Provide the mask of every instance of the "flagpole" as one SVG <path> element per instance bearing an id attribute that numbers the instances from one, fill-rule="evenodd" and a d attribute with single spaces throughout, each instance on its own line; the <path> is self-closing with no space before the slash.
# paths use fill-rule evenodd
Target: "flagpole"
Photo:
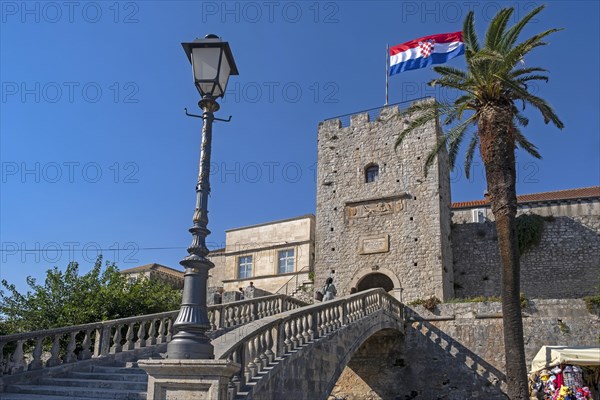
<path id="1" fill-rule="evenodd" d="M 385 106 L 389 105 L 388 104 L 388 80 L 389 76 L 388 72 L 389 68 L 389 44 L 386 44 L 386 59 L 385 63 L 386 69 L 385 90 Z"/>

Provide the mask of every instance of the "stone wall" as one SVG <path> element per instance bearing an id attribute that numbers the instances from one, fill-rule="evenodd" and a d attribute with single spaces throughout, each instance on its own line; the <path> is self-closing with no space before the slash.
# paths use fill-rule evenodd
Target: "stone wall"
<path id="1" fill-rule="evenodd" d="M 470 399 L 505 400 L 504 389 L 504 352 L 502 324 L 500 303 L 459 303 L 455 304 L 439 304 L 432 314 L 419 305 L 407 310 L 408 323 L 405 329 L 405 336 L 383 331 L 367 340 L 354 355 L 340 377 L 331 395 L 349 400 L 402 399 L 435 399 L 458 400 Z M 524 328 L 526 359 L 528 366 L 542 345 L 598 345 L 598 326 L 600 319 L 597 315 L 590 314 L 582 300 L 532 300 L 524 310 Z"/>
<path id="2" fill-rule="evenodd" d="M 576 217 L 555 217 L 551 221 L 545 220 L 540 244 L 521 256 L 521 291 L 528 298 L 580 298 L 598 293 L 600 281 L 600 215 L 585 215 Z M 453 247 L 455 296 L 461 298 L 480 296 L 498 296 L 500 292 L 500 265 L 495 224 L 491 222 L 484 223 L 454 224 L 452 230 L 452 243 Z"/>
<path id="3" fill-rule="evenodd" d="M 600 199 L 596 198 L 588 198 L 584 199 L 572 199 L 540 202 L 524 203 L 518 204 L 517 214 L 529 213 L 533 213 L 544 216 L 566 216 L 571 217 L 600 215 Z M 458 208 L 452 209 L 452 223 L 468 223 L 475 222 L 472 214 L 473 210 L 480 210 L 486 220 L 493 221 L 494 217 L 492 212 L 490 206 L 479 206 L 481 207 Z"/>
<path id="4" fill-rule="evenodd" d="M 452 270 L 449 237 L 449 211 L 450 197 L 446 155 L 436 160 L 425 177 L 423 167 L 426 157 L 436 142 L 438 127 L 433 122 L 411 133 L 395 151 L 394 146 L 398 134 L 408 123 L 408 119 L 400 115 L 397 107 L 384 108 L 376 121 L 370 121 L 367 113 L 351 116 L 350 127 L 341 127 L 340 120 L 329 120 L 319 124 L 318 143 L 317 208 L 316 223 L 316 287 L 320 286 L 329 276 L 333 276 L 339 293 L 347 293 L 366 276 L 374 272 L 386 275 L 396 289 L 403 288 L 403 301 L 435 295 L 442 299 L 452 297 Z M 366 183 L 365 169 L 374 165 L 379 167 L 378 180 Z"/>

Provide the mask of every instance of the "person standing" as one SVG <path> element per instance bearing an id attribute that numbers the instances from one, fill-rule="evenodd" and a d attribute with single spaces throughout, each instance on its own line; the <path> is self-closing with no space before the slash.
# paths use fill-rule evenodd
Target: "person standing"
<path id="1" fill-rule="evenodd" d="M 326 280 L 326 283 L 323 289 L 323 300 L 321 301 L 333 300 L 337 294 L 337 290 L 334 284 L 333 283 L 333 279 L 334 278 L 330 277 Z"/>
<path id="2" fill-rule="evenodd" d="M 254 282 L 250 282 L 248 287 L 246 289 L 246 297 L 253 300 L 255 292 L 255 287 L 253 283 Z"/>
<path id="3" fill-rule="evenodd" d="M 240 300 L 244 300 L 245 298 L 244 291 L 242 287 L 239 288 Z"/>

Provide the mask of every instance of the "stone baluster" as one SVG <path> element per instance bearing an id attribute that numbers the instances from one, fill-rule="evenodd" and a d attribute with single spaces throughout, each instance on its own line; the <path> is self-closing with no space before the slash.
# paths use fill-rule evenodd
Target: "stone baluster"
<path id="1" fill-rule="evenodd" d="M 92 357 L 92 352 L 90 351 L 91 345 L 91 341 L 92 329 L 89 329 L 85 331 L 85 333 L 84 338 L 82 342 L 82 350 L 79 355 L 78 357 L 80 360 L 84 360 L 89 359 Z"/>
<path id="2" fill-rule="evenodd" d="M 331 332 L 333 324 L 332 323 L 332 311 L 331 307 L 327 307 L 325 311 L 326 319 L 326 323 L 325 330 L 327 334 Z"/>
<path id="3" fill-rule="evenodd" d="M 35 338 L 35 347 L 32 354 L 33 358 L 29 365 L 28 370 L 34 370 L 43 368 L 43 364 L 41 358 L 43 350 L 43 338 L 44 337 L 40 336 Z M 0 365 L 2 363 L 0 358 Z M 2 354 L 0 354 L 0 357 L 2 357 Z M 2 351 L 0 348 L 0 353 Z"/>
<path id="4" fill-rule="evenodd" d="M 0 377 L 4 374 L 5 370 L 4 361 L 4 353 L 3 351 L 6 343 L 0 342 Z"/>
<path id="5" fill-rule="evenodd" d="M 229 307 L 225 309 L 225 310 L 227 317 L 226 322 L 227 320 L 226 327 L 232 327 L 233 325 L 233 311 L 232 307 Z"/>
<path id="6" fill-rule="evenodd" d="M 110 336 L 111 327 L 107 325 L 103 325 L 102 327 L 96 329 L 95 342 L 94 357 L 103 357 L 109 354 L 110 347 L 110 343 L 111 335 Z"/>
<path id="7" fill-rule="evenodd" d="M 256 350 L 256 355 L 254 361 L 254 362 L 257 366 L 257 373 L 263 371 L 266 365 L 264 365 L 263 352 L 264 351 L 263 344 L 261 338 L 261 333 L 257 334 L 253 339 Z"/>
<path id="8" fill-rule="evenodd" d="M 269 365 L 270 361 L 268 356 L 267 355 L 268 346 L 267 341 L 267 333 L 270 329 L 267 329 L 259 335 L 260 337 L 260 346 L 261 348 L 260 357 L 263 369 L 267 367 Z"/>
<path id="9" fill-rule="evenodd" d="M 170 317 L 168 320 L 167 342 L 170 342 L 172 337 L 174 333 L 174 317 Z"/>
<path id="10" fill-rule="evenodd" d="M 244 384 L 245 379 L 244 368 L 241 368 L 239 372 L 232 377 L 231 382 L 235 387 L 234 392 L 230 398 L 235 398 L 235 396 L 240 389 Z M 232 352 L 231 357 L 232 361 L 241 365 L 244 366 L 243 356 L 244 354 L 244 346 L 240 345 Z"/>
<path id="11" fill-rule="evenodd" d="M 309 341 L 313 341 L 316 337 L 315 324 L 316 319 L 317 321 L 317 313 L 311 312 L 307 317 L 309 339 Z"/>
<path id="12" fill-rule="evenodd" d="M 166 339 L 166 320 L 168 319 L 162 318 L 160 321 L 158 332 L 158 336 L 157 340 L 159 344 L 165 343 Z"/>
<path id="13" fill-rule="evenodd" d="M 341 306 L 342 315 L 341 316 L 341 324 L 343 325 L 347 325 L 349 322 L 348 313 L 349 315 L 349 302 L 345 301 Z"/>
<path id="14" fill-rule="evenodd" d="M 308 343 L 312 340 L 311 339 L 309 331 L 310 328 L 308 318 L 309 320 L 310 314 L 305 314 L 301 316 L 302 324 L 302 329 L 303 343 Z"/>
<path id="15" fill-rule="evenodd" d="M 257 305 L 256 301 L 252 301 L 252 303 L 250 303 L 251 311 L 251 321 L 252 321 L 256 320 L 258 316 L 257 313 Z"/>
<path id="16" fill-rule="evenodd" d="M 279 323 L 279 321 L 276 325 L 274 332 L 275 332 L 274 342 L 275 344 L 275 357 L 283 357 L 286 352 L 285 333 L 285 323 Z"/>
<path id="17" fill-rule="evenodd" d="M 256 352 L 253 339 L 251 339 L 247 341 L 248 352 L 248 356 L 247 359 L 249 360 L 248 365 L 248 369 L 249 373 L 248 376 L 247 381 L 249 381 L 255 377 L 257 373 L 258 367 L 254 362 L 255 356 L 256 356 Z"/>
<path id="18" fill-rule="evenodd" d="M 304 329 L 302 321 L 303 320 L 303 316 L 298 316 L 300 317 L 297 317 L 295 322 L 296 326 L 296 337 L 298 344 L 298 346 L 302 346 L 305 342 L 303 334 L 304 333 Z"/>
<path id="19" fill-rule="evenodd" d="M 291 352 L 292 348 L 292 342 L 290 339 L 290 321 L 285 321 L 284 324 L 284 335 L 285 351 L 286 353 Z"/>
<path id="20" fill-rule="evenodd" d="M 59 357 L 60 345 L 60 339 L 63 335 L 58 334 L 54 336 L 52 345 L 50 353 L 51 355 L 49 359 L 47 360 L 46 365 L 47 367 L 51 367 L 59 365 L 61 361 Z"/>
<path id="21" fill-rule="evenodd" d="M 75 353 L 76 345 L 76 336 L 78 332 L 73 330 L 70 334 L 69 341 L 66 348 L 66 352 L 63 358 L 63 362 L 66 363 L 71 363 L 77 361 L 77 357 Z"/>
<path id="22" fill-rule="evenodd" d="M 273 328 L 270 328 L 266 330 L 265 335 L 265 348 L 266 346 L 265 354 L 268 360 L 267 365 L 268 365 L 273 362 L 275 358 L 275 354 L 273 351 L 273 340 L 272 336 L 273 332 Z"/>
<path id="23" fill-rule="evenodd" d="M 146 334 L 145 326 L 145 322 L 141 321 L 140 323 L 139 321 L 139 326 L 137 334 L 138 339 L 137 340 L 135 344 L 135 348 L 142 348 L 146 346 L 146 342 L 145 338 Z"/>
<path id="24" fill-rule="evenodd" d="M 134 333 L 134 324 L 133 322 L 128 324 L 128 328 L 126 334 L 126 342 L 124 346 L 123 347 L 124 350 L 131 350 L 135 348 L 135 345 L 133 341 Z"/>
<path id="25" fill-rule="evenodd" d="M 24 371 L 26 368 L 26 363 L 24 357 L 23 346 L 24 340 L 18 340 L 16 346 L 15 350 L 11 357 L 9 364 L 9 373 L 12 374 Z"/>
<path id="26" fill-rule="evenodd" d="M 114 354 L 122 352 L 123 347 L 121 343 L 122 337 L 121 328 L 122 327 L 118 325 L 116 326 L 115 327 L 115 332 L 113 336 L 113 344 L 110 350 L 110 354 Z"/>
<path id="27" fill-rule="evenodd" d="M 296 329 L 296 324 L 294 319 L 290 319 L 289 322 L 290 329 L 290 333 L 291 349 L 297 349 L 298 347 L 298 341 L 296 335 L 297 334 Z"/>
<path id="28" fill-rule="evenodd" d="M 148 337 L 146 341 L 146 345 L 149 346 L 155 345 L 157 343 L 156 334 L 156 320 L 153 319 L 150 323 L 150 326 L 148 332 Z"/>

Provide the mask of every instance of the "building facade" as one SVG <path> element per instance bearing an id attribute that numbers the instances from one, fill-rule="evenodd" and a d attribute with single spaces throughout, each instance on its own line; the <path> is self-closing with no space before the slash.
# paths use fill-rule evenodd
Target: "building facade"
<path id="1" fill-rule="evenodd" d="M 215 267 L 209 271 L 209 287 L 221 287 L 223 292 L 233 292 L 238 291 L 240 287 L 245 288 L 252 282 L 257 289 L 265 292 L 289 294 L 300 284 L 307 280 L 314 264 L 315 218 L 312 214 L 299 217 L 233 229 L 226 231 L 226 248 L 212 251 L 209 256 Z"/>

